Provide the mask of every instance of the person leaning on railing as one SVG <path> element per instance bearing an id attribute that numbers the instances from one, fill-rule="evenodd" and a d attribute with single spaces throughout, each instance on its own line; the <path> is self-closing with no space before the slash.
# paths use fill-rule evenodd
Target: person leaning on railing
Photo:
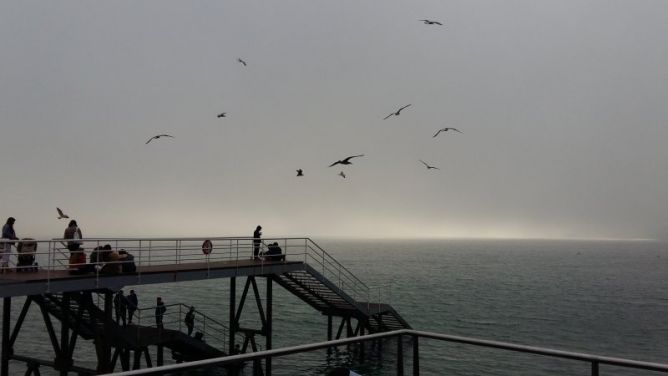
<path id="1" fill-rule="evenodd" d="M 11 253 L 11 246 L 15 244 L 12 242 L 6 242 L 1 245 L 0 249 L 2 253 L 0 260 L 0 273 L 7 273 L 12 271 L 9 268 L 9 260 Z M 13 226 L 15 222 L 15 218 L 9 217 L 6 222 L 2 229 L 2 239 L 15 240 L 19 240 L 15 233 Z"/>
<path id="2" fill-rule="evenodd" d="M 71 220 L 68 225 L 64 232 L 63 239 L 70 239 L 67 243 L 67 247 L 70 252 L 69 263 L 70 268 L 77 269 L 80 265 L 86 263 L 85 251 L 81 247 L 82 242 L 83 241 L 79 240 L 83 238 L 81 230 L 78 226 L 76 220 Z"/>

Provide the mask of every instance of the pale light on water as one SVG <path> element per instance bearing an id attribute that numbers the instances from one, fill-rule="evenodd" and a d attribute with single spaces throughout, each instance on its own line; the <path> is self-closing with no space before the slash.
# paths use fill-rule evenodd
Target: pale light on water
<path id="1" fill-rule="evenodd" d="M 397 240 L 391 241 L 314 239 L 327 251 L 370 286 L 391 286 L 391 304 L 416 329 L 655 362 L 668 362 L 668 287 L 665 283 L 668 255 L 666 244 L 653 242 L 504 240 Z M 453 374 L 458 375 L 506 375 L 589 374 L 588 364 L 451 344 L 422 341 L 421 346 L 421 375 Z M 363 375 L 394 375 L 395 345 L 389 344 L 380 352 L 368 351 L 365 363 L 360 365 L 345 348 L 329 355 L 323 351 L 275 359 L 273 370 L 275 375 L 321 375 L 329 368 L 346 363 Z M 128 286 L 138 292 L 141 307 L 152 306 L 156 296 L 162 296 L 166 304 L 181 302 L 194 305 L 199 310 L 227 324 L 229 280 L 221 279 L 175 284 Z M 274 284 L 274 348 L 326 340 L 326 317 Z M 38 309 L 34 305 L 15 346 L 17 354 L 30 354 L 45 359 L 55 358 Z M 95 368 L 94 351 L 91 342 L 78 340 L 75 364 Z M 260 328 L 257 310 L 251 299 L 244 307 L 242 327 Z M 602 373 L 641 375 L 650 373 L 602 368 Z M 13 299 L 13 321 L 21 308 L 21 299 Z M 12 361 L 13 372 L 24 372 L 25 366 Z M 266 281 L 257 278 L 262 298 Z M 237 283 L 238 300 L 243 284 L 241 278 Z M 57 374 L 46 368 L 41 368 L 43 375 Z M 257 337 L 260 348 L 264 349 L 264 337 Z M 410 356 L 406 357 L 406 370 L 410 365 Z"/>

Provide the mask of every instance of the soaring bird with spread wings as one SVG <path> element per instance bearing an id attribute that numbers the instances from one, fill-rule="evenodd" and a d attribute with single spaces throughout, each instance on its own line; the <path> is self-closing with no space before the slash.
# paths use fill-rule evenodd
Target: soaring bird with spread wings
<path id="1" fill-rule="evenodd" d="M 243 59 L 239 58 L 238 57 L 237 61 L 242 64 L 244 65 L 242 66 L 247 66 L 247 64 Z"/>
<path id="2" fill-rule="evenodd" d="M 424 20 L 420 20 L 418 21 L 422 21 L 425 23 L 423 24 L 432 25 L 442 25 L 442 23 L 435 21 L 433 21 L 425 19 Z"/>
<path id="3" fill-rule="evenodd" d="M 150 138 L 145 144 L 149 144 L 152 140 L 156 139 L 156 140 L 162 137 L 166 137 L 175 138 L 175 137 L 168 134 L 158 134 L 160 135 L 156 135 Z"/>
<path id="4" fill-rule="evenodd" d="M 57 211 L 59 216 L 58 215 L 57 219 L 62 219 L 69 218 L 69 216 L 65 214 L 64 213 L 61 209 L 57 207 Z"/>
<path id="5" fill-rule="evenodd" d="M 399 116 L 401 111 L 406 108 L 412 105 L 410 104 L 408 104 L 398 109 L 397 111 L 390 114 L 386 116 L 383 120 L 385 120 L 392 116 Z"/>
<path id="6" fill-rule="evenodd" d="M 433 169 L 441 170 L 440 169 L 440 168 L 428 165 L 427 163 L 422 160 L 419 160 L 428 170 Z"/>
<path id="7" fill-rule="evenodd" d="M 433 137 L 439 136 L 438 135 L 442 132 L 446 132 L 450 130 L 455 131 L 459 133 L 464 133 L 459 130 L 455 128 L 449 127 L 444 127 L 446 128 L 439 129 Z"/>
<path id="8" fill-rule="evenodd" d="M 363 153 L 362 155 L 358 155 L 350 156 L 344 159 L 336 161 L 327 167 L 331 167 L 338 164 L 347 165 L 353 164 L 350 161 L 350 159 L 358 157 L 363 157 L 364 155 Z"/>

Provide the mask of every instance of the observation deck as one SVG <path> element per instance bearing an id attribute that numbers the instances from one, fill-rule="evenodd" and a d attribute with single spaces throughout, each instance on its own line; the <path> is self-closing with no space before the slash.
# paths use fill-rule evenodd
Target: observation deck
<path id="1" fill-rule="evenodd" d="M 146 347 L 156 345 L 160 348 L 157 365 L 162 365 L 162 348 L 167 331 L 156 341 L 146 340 L 154 334 L 151 328 L 135 328 L 131 336 L 118 335 L 126 331 L 115 327 L 111 319 L 113 293 L 124 286 L 167 283 L 222 278 L 230 279 L 229 321 L 224 329 L 225 344 L 210 352 L 212 356 L 237 352 L 258 351 L 255 335 L 265 336 L 265 349 L 271 349 L 272 325 L 272 283 L 279 285 L 328 318 L 327 340 L 333 339 L 333 317 L 342 319 L 335 338 L 347 337 L 410 328 L 409 324 L 393 308 L 382 294 L 383 288 L 373 290 L 309 238 L 265 238 L 258 244 L 251 238 L 101 238 L 80 240 L 88 259 L 93 250 L 109 244 L 113 251 L 123 250 L 132 255 L 133 261 L 112 261 L 98 253 L 99 261 L 69 266 L 69 252 L 65 239 L 17 241 L 17 245 L 32 242 L 37 246 L 33 255 L 38 265 L 37 270 L 0 274 L 0 294 L 4 299 L 3 324 L 3 352 L 0 376 L 8 375 L 8 360 L 25 361 L 28 365 L 27 374 L 39 364 L 66 371 L 87 372 L 73 365 L 74 340 L 70 337 L 80 336 L 103 345 L 98 351 L 98 369 L 89 373 L 112 371 L 119 356 L 123 370 L 129 369 L 129 351 L 135 351 L 134 369 L 139 368 L 139 356 L 146 355 L 146 366 L 152 366 Z M 47 327 L 51 316 L 64 323 L 59 347 L 53 329 L 49 329 L 58 362 L 44 361 L 15 354 L 12 349 L 31 301 L 40 306 Z M 261 327 L 256 329 L 240 327 L 240 317 L 249 292 L 253 294 L 258 305 Z M 20 296 L 28 297 L 11 337 L 9 333 L 11 298 Z M 104 307 L 92 308 L 81 303 L 85 294 L 103 294 Z M 268 244 L 275 243 L 281 247 L 285 259 L 277 260 L 267 256 Z M 84 335 L 83 311 L 95 317 L 101 326 L 94 326 Z M 131 262 L 136 266 L 135 272 L 109 273 L 109 265 L 122 266 Z M 237 308 L 236 280 L 239 276 L 247 279 Z M 188 340 L 180 337 L 182 333 L 168 333 L 177 340 L 182 353 L 187 353 Z M 266 297 L 261 300 L 256 278 L 266 278 Z M 25 265 L 26 253 L 21 253 L 22 263 L 14 253 L 11 264 Z M 265 365 L 265 374 L 271 374 L 271 364 L 269 358 Z M 132 336 L 144 338 L 131 343 L 123 339 Z M 259 258 L 254 257 L 255 246 L 259 248 Z M 112 346 L 117 351 L 111 356 Z"/>

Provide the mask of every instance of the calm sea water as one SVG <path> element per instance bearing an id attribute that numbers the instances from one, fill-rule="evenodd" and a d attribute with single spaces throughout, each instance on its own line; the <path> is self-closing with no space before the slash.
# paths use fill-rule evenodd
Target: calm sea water
<path id="1" fill-rule="evenodd" d="M 668 245 L 656 242 L 507 240 L 396 240 L 391 241 L 314 239 L 327 251 L 370 286 L 391 286 L 391 304 L 415 329 L 648 361 L 668 362 Z M 421 345 L 421 370 L 423 375 L 589 375 L 589 364 L 432 341 L 422 340 Z M 364 363 L 354 358 L 352 349 L 344 349 L 328 354 L 326 350 L 274 359 L 274 375 L 323 375 L 331 367 L 342 365 L 350 367 L 363 375 L 395 375 L 395 345 L 389 342 L 381 349 L 368 349 Z M 274 348 L 326 340 L 326 318 L 278 286 L 274 284 Z M 192 283 L 134 286 L 140 298 L 140 306 L 150 306 L 158 294 L 168 303 L 182 302 L 195 305 L 197 309 L 227 322 L 229 280 L 221 279 Z M 39 354 L 40 358 L 53 359 L 53 353 L 37 309 L 33 308 L 16 345 L 17 353 Z M 76 364 L 94 367 L 94 350 L 90 343 L 78 341 Z M 259 320 L 253 302 L 248 302 L 244 309 L 243 326 L 260 328 Z M 653 373 L 602 366 L 602 374 L 623 375 L 649 375 Z M 20 308 L 20 300 L 15 298 L 13 308 L 15 318 Z M 410 351 L 406 351 L 406 371 L 410 365 Z M 243 283 L 241 279 L 237 283 L 240 295 Z M 25 369 L 16 367 L 14 373 L 22 373 Z M 264 347 L 263 337 L 259 337 L 260 348 Z M 55 373 L 42 369 L 44 375 Z"/>

